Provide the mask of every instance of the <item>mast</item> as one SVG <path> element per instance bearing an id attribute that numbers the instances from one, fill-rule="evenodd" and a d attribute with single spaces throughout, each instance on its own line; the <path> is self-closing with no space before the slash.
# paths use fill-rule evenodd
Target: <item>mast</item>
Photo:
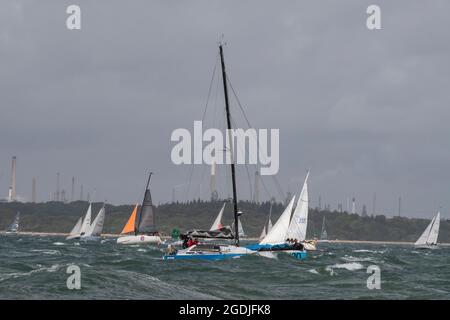
<path id="1" fill-rule="evenodd" d="M 238 211 L 237 202 L 237 198 L 235 172 L 235 166 L 233 156 L 233 142 L 230 138 L 231 168 L 232 179 L 233 195 L 234 219 L 235 246 L 239 246 Z M 231 135 L 231 124 L 228 95 L 227 80 L 224 61 L 222 44 L 219 44 L 219 48 L 221 61 L 222 75 L 224 91 L 225 102 L 227 119 L 227 127 Z"/>
<path id="2" fill-rule="evenodd" d="M 146 187 L 144 194 L 144 196 L 141 207 L 139 213 L 137 221 L 135 223 L 135 235 L 137 235 L 137 230 L 140 223 L 141 218 L 142 216 L 142 212 L 144 205 L 145 198 L 145 194 L 148 189 L 150 181 L 151 176 L 153 173 L 154 172 L 150 172 L 149 175 Z"/>

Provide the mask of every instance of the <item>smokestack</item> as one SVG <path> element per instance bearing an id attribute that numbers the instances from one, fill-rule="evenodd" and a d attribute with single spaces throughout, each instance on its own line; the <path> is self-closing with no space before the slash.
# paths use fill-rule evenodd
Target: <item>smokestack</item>
<path id="1" fill-rule="evenodd" d="M 355 199 L 353 196 L 352 203 L 352 212 L 350 213 L 355 214 L 356 212 L 356 204 Z"/>
<path id="2" fill-rule="evenodd" d="M 16 201 L 16 156 L 13 156 L 12 159 L 11 179 L 11 188 L 9 197 L 9 201 Z"/>
<path id="3" fill-rule="evenodd" d="M 83 201 L 83 186 L 81 183 L 80 190 L 80 200 Z"/>
<path id="4" fill-rule="evenodd" d="M 73 202 L 75 200 L 74 197 L 75 181 L 75 177 L 72 177 L 71 195 L 70 201 Z"/>
<path id="5" fill-rule="evenodd" d="M 60 201 L 60 175 L 58 171 L 57 173 L 56 190 L 56 199 L 54 200 L 59 201 Z"/>
<path id="6" fill-rule="evenodd" d="M 218 193 L 216 189 L 216 165 L 214 161 L 213 161 L 211 165 L 211 170 L 210 183 L 211 197 L 211 201 L 217 201 L 218 199 Z"/>
<path id="7" fill-rule="evenodd" d="M 401 195 L 398 200 L 398 214 L 400 218 L 401 215 L 401 210 L 402 200 Z"/>
<path id="8" fill-rule="evenodd" d="M 35 203 L 36 203 L 36 179 L 34 176 L 32 179 L 32 202 Z"/>

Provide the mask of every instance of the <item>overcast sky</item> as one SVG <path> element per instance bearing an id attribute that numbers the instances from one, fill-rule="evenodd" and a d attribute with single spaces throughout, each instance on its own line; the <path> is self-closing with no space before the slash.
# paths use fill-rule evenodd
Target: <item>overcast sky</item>
<path id="1" fill-rule="evenodd" d="M 36 176 L 38 200 L 47 202 L 56 188 L 56 172 L 61 172 L 61 186 L 70 194 L 70 177 L 76 176 L 76 198 L 82 182 L 86 193 L 96 191 L 95 200 L 116 204 L 141 202 L 147 171 L 155 171 L 151 192 L 156 203 L 171 201 L 174 185 L 177 200 L 198 196 L 209 199 L 208 168 L 199 166 L 194 169 L 191 191 L 186 193 L 190 165 L 176 166 L 170 160 L 172 130 L 179 128 L 193 129 L 193 120 L 201 120 L 218 51 L 217 43 L 221 33 L 225 34 L 225 55 L 229 76 L 250 121 L 255 128 L 280 128 L 280 169 L 277 178 L 284 192 L 299 192 L 307 168 L 311 168 L 310 195 L 312 206 L 316 206 L 320 194 L 323 203 L 335 208 L 349 197 L 356 196 L 358 212 L 365 203 L 371 214 L 373 193 L 377 193 L 377 212 L 392 215 L 400 194 L 403 200 L 402 213 L 409 216 L 431 217 L 441 205 L 443 217 L 449 218 L 450 209 L 450 46 L 449 23 L 450 1 L 438 1 L 247 1 L 57 1 L 3 0 L 0 6 L 0 198 L 7 196 L 10 179 L 11 156 L 18 156 L 17 191 L 22 198 L 31 199 L 31 178 Z M 369 31 L 366 26 L 366 8 L 373 2 L 381 6 L 382 30 Z M 66 7 L 71 4 L 80 4 L 82 24 L 79 32 L 66 29 Z M 241 199 L 251 196 L 246 171 L 241 166 L 238 170 L 238 194 Z M 267 199 L 269 193 L 281 199 L 272 177 L 263 177 L 268 193 L 261 187 L 260 198 Z M 224 175 L 219 175 L 217 181 L 220 196 L 226 197 L 229 192 Z M 240 111 L 234 100 L 231 111 L 238 119 Z M 219 96 L 218 107 L 224 107 Z"/>

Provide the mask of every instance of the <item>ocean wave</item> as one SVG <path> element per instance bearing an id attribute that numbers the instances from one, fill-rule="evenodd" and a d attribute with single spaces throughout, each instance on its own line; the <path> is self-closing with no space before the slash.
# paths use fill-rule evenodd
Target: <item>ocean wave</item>
<path id="1" fill-rule="evenodd" d="M 52 255 L 60 255 L 61 253 L 60 251 L 56 250 L 49 250 L 33 249 L 35 250 L 31 250 L 31 252 L 38 252 L 43 254 Z"/>
<path id="2" fill-rule="evenodd" d="M 377 262 L 376 260 L 370 257 L 357 257 L 344 255 L 346 256 L 342 257 L 342 260 L 349 262 Z"/>
<path id="3" fill-rule="evenodd" d="M 54 242 L 53 245 L 62 246 L 67 244 L 60 242 Z"/>
<path id="4" fill-rule="evenodd" d="M 350 263 L 336 264 L 332 265 L 325 268 L 331 275 L 334 275 L 334 269 L 345 269 L 349 271 L 354 271 L 359 270 L 364 268 L 365 267 L 361 264 L 357 262 L 348 262 Z"/>
<path id="5" fill-rule="evenodd" d="M 28 272 L 19 272 L 0 275 L 0 282 L 6 280 L 13 278 L 25 277 L 33 275 L 33 274 L 47 271 L 48 272 L 55 272 L 59 270 L 61 266 L 58 264 L 56 264 L 49 267 L 40 267 L 37 269 L 32 270 Z"/>

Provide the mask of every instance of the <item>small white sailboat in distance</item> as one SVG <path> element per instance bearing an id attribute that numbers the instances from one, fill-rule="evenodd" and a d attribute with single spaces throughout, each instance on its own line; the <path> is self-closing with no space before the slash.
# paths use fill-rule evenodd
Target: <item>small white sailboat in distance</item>
<path id="1" fill-rule="evenodd" d="M 435 216 L 422 234 L 416 242 L 415 241 L 414 247 L 417 249 L 434 249 L 438 248 L 437 239 L 438 239 L 440 223 L 440 212 L 438 212 L 436 216 Z"/>
<path id="2" fill-rule="evenodd" d="M 92 204 L 90 203 L 87 211 L 84 217 L 80 217 L 75 225 L 69 234 L 66 238 L 66 240 L 78 239 L 83 240 L 99 240 L 102 232 L 105 218 L 105 204 L 100 210 L 93 222 L 91 223 L 92 208 Z"/>
<path id="3" fill-rule="evenodd" d="M 118 244 L 159 244 L 162 242 L 155 225 L 155 209 L 153 205 L 149 188 L 150 179 L 152 174 L 151 172 L 148 179 L 143 201 L 139 211 L 138 210 L 138 205 L 136 205 L 130 217 L 121 233 L 122 234 L 129 234 L 120 237 L 116 240 Z"/>
<path id="4" fill-rule="evenodd" d="M 19 228 L 20 212 L 17 212 L 13 222 L 10 224 L 6 232 L 7 233 L 13 234 L 18 233 Z"/>
<path id="5" fill-rule="evenodd" d="M 210 231 L 218 230 L 222 228 L 223 226 L 221 220 L 222 222 L 222 218 L 223 214 L 226 204 L 226 202 L 225 202 L 222 207 L 218 215 L 215 220 L 210 229 Z"/>

